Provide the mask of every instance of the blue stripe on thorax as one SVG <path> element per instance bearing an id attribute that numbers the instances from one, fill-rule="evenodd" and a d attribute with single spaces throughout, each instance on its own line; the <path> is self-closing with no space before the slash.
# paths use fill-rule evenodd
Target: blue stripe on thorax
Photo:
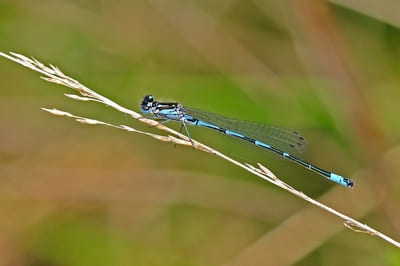
<path id="1" fill-rule="evenodd" d="M 159 111 L 157 114 L 157 116 L 162 117 L 167 119 L 178 120 L 181 118 L 181 114 L 175 109 L 166 109 Z"/>

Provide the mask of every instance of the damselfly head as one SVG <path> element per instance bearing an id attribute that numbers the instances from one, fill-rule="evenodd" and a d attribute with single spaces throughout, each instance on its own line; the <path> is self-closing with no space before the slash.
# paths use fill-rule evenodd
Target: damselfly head
<path id="1" fill-rule="evenodd" d="M 141 104 L 141 109 L 143 113 L 149 113 L 152 106 L 152 104 L 154 100 L 153 96 L 151 95 L 146 95 L 146 97 L 145 95 Z"/>
<path id="2" fill-rule="evenodd" d="M 149 95 L 144 96 L 143 102 L 153 102 L 154 98 L 153 96 L 149 94 Z"/>

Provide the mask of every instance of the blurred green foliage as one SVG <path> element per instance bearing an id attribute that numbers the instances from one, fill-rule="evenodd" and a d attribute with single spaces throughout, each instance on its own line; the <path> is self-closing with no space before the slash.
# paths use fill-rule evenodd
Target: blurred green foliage
<path id="1" fill-rule="evenodd" d="M 349 193 L 358 194 L 357 185 L 368 184 L 377 189 L 370 194 L 377 204 L 365 207 L 366 200 L 362 198 L 348 204 L 347 214 L 375 226 L 395 238 L 399 238 L 398 212 L 399 208 L 397 167 L 387 165 L 385 158 L 397 160 L 397 154 L 385 155 L 387 151 L 396 151 L 400 128 L 398 121 L 400 92 L 400 31 L 396 16 L 400 8 L 396 0 L 366 5 L 361 1 L 281 1 L 84 1 L 19 1 L 3 0 L 0 4 L 0 35 L 2 52 L 17 52 L 57 66 L 64 72 L 92 89 L 135 111 L 144 94 L 151 93 L 161 100 L 175 100 L 189 106 L 232 117 L 257 121 L 298 130 L 306 136 L 309 144 L 307 159 L 322 167 L 356 179 L 354 191 L 339 188 L 320 177 L 290 163 L 204 129 L 190 128 L 191 136 L 239 160 L 252 163 L 261 162 L 286 182 L 315 197 L 322 197 L 337 189 L 346 197 Z M 3 221 L 0 239 L 5 246 L 0 265 L 221 265 L 232 265 L 247 250 L 254 250 L 285 227 L 290 219 L 308 210 L 304 203 L 220 160 L 190 148 L 174 147 L 144 136 L 127 134 L 113 129 L 87 126 L 50 116 L 38 108 L 53 106 L 76 114 L 157 132 L 104 106 L 70 101 L 63 96 L 69 89 L 44 82 L 35 74 L 1 57 L 0 75 L 4 83 L 0 92 L 1 110 L 0 187 Z M 249 265 L 259 265 L 269 257 L 282 265 L 286 258 L 295 265 L 400 265 L 398 251 L 377 238 L 319 224 L 305 237 L 294 231 L 291 238 L 279 237 L 274 250 L 265 250 L 265 254 L 248 258 Z M 375 179 L 357 179 L 361 170 L 379 171 Z M 298 228 L 314 222 L 299 219 Z M 321 212 L 312 217 L 316 220 L 325 214 Z"/>

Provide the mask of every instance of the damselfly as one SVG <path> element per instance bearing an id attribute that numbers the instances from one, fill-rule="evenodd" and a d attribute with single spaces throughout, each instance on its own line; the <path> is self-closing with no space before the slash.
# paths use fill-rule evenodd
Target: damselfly
<path id="1" fill-rule="evenodd" d="M 299 158 L 305 145 L 305 139 L 298 132 L 269 126 L 258 123 L 233 119 L 217 115 L 186 107 L 179 103 L 175 102 L 161 102 L 155 101 L 153 95 L 146 95 L 141 104 L 141 113 L 154 115 L 154 118 L 161 119 L 165 122 L 172 120 L 180 122 L 185 130 L 188 137 L 190 138 L 189 132 L 186 126 L 187 124 L 209 128 L 220 132 L 226 135 L 234 137 L 248 142 L 261 148 L 266 149 L 294 162 L 323 176 L 332 181 L 344 186 L 352 188 L 354 184 L 352 180 L 331 172 L 322 169 Z"/>

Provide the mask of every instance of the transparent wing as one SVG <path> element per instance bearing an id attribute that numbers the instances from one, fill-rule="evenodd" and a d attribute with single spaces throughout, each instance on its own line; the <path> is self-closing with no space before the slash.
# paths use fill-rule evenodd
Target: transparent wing
<path id="1" fill-rule="evenodd" d="M 226 129 L 236 132 L 253 139 L 258 140 L 273 147 L 297 157 L 300 159 L 304 156 L 306 145 L 306 140 L 301 134 L 296 131 L 291 130 L 267 125 L 260 123 L 242 120 L 234 119 L 214 114 L 191 108 L 185 107 L 186 113 L 187 114 L 197 119 L 217 126 Z"/>

